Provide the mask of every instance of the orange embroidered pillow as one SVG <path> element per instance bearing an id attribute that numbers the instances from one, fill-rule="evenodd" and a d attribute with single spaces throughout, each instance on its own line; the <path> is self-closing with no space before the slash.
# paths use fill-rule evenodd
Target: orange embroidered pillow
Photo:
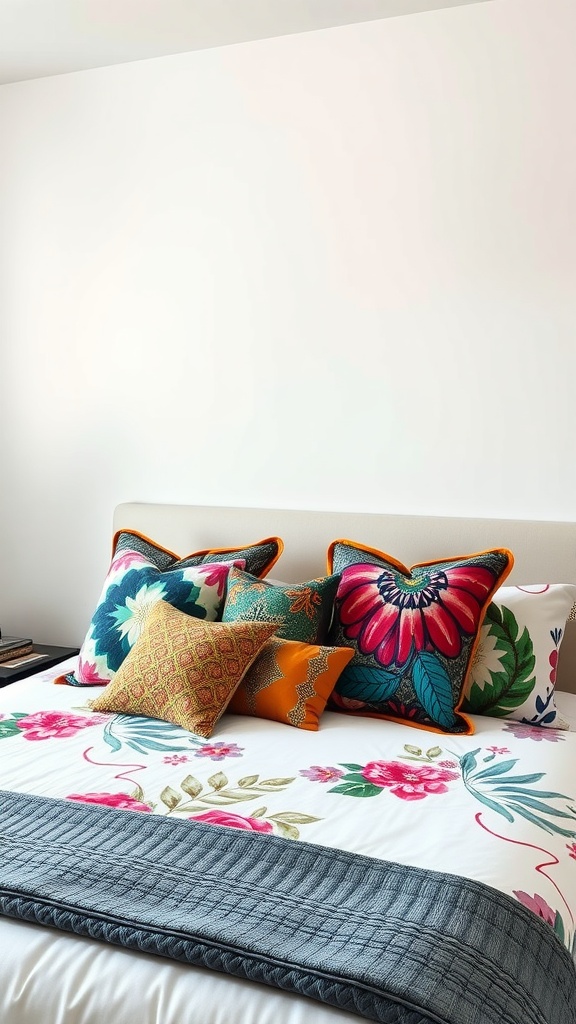
<path id="1" fill-rule="evenodd" d="M 93 710 L 144 715 L 173 723 L 205 738 L 209 737 L 243 676 L 275 629 L 276 623 L 251 622 L 215 623 L 189 616 L 163 601 L 158 601 L 149 612 L 142 633 L 102 694 L 89 704 Z"/>
<path id="2" fill-rule="evenodd" d="M 228 711 L 273 720 L 306 730 L 317 731 L 321 714 L 340 674 L 354 655 L 353 648 L 320 646 L 272 637 L 266 644 L 246 674 L 228 706 Z"/>

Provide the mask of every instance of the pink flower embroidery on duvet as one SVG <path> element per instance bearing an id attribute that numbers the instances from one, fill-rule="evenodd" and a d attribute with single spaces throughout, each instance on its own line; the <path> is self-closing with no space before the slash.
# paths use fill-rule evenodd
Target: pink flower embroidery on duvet
<path id="1" fill-rule="evenodd" d="M 377 786 L 390 788 L 391 793 L 404 800 L 422 800 L 428 795 L 448 792 L 447 782 L 460 778 L 458 773 L 436 765 L 426 766 L 415 765 L 410 766 L 397 762 L 374 761 L 369 763 L 362 769 L 362 776 L 368 781 Z"/>
<path id="2" fill-rule="evenodd" d="M 545 921 L 553 928 L 555 923 L 556 913 L 540 895 L 536 894 L 532 897 L 528 893 L 521 891 L 513 891 L 519 902 L 532 911 L 539 917 Z"/>
<path id="3" fill-rule="evenodd" d="M 340 779 L 344 775 L 344 771 L 335 767 L 326 767 L 314 765 L 308 769 L 300 770 L 300 774 L 312 781 L 326 783 Z"/>
<path id="4" fill-rule="evenodd" d="M 204 743 L 194 754 L 195 757 L 206 757 L 216 761 L 222 761 L 226 756 L 237 757 L 241 757 L 244 749 L 233 742 L 226 743 L 224 742 L 218 742 L 214 743 Z"/>
<path id="5" fill-rule="evenodd" d="M 514 721 L 510 721 L 503 727 L 503 731 L 511 732 L 516 739 L 522 739 L 529 738 L 539 742 L 544 741 L 557 742 L 566 740 L 561 730 L 539 726 L 533 726 L 532 725 Z"/>
<path id="6" fill-rule="evenodd" d="M 94 792 L 96 793 L 76 794 L 72 794 L 68 795 L 67 799 L 78 802 L 95 803 L 120 809 L 145 812 L 151 812 L 151 807 L 127 794 L 122 793 L 118 794 L 102 792 Z"/>
<path id="7" fill-rule="evenodd" d="M 273 831 L 273 826 L 271 822 L 265 821 L 258 818 L 245 817 L 226 811 L 213 809 L 197 815 L 190 816 L 189 820 L 221 825 L 247 830 L 269 833 Z"/>
<path id="8" fill-rule="evenodd" d="M 101 724 L 107 721 L 107 716 L 95 714 L 89 717 L 77 715 L 63 711 L 40 711 L 20 719 L 17 723 L 18 728 L 23 731 L 24 738 L 34 741 L 55 738 L 67 738 L 75 735 L 81 730 L 87 727 Z"/>

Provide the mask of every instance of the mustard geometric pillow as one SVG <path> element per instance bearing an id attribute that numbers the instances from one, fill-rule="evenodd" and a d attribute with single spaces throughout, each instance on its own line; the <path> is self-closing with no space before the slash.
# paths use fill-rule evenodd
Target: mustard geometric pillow
<path id="1" fill-rule="evenodd" d="M 170 722 L 208 739 L 244 675 L 276 628 L 276 622 L 250 622 L 216 623 L 189 616 L 163 601 L 158 601 L 149 612 L 141 634 L 111 681 L 99 697 L 89 703 L 92 710 L 143 715 Z"/>

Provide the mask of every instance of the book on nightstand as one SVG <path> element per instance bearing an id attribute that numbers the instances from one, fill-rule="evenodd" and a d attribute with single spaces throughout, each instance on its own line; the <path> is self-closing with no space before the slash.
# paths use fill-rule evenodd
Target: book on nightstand
<path id="1" fill-rule="evenodd" d="M 0 636 L 0 664 L 6 661 L 23 656 L 32 652 L 33 648 L 33 643 L 32 639 L 9 636 Z"/>

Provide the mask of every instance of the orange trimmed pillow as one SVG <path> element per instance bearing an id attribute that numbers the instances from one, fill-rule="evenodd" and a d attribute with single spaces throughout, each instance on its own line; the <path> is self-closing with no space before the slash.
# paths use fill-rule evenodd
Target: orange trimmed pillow
<path id="1" fill-rule="evenodd" d="M 117 671 L 140 633 L 145 616 L 153 603 L 162 599 L 190 615 L 215 621 L 221 618 L 227 576 L 231 565 L 243 566 L 257 577 L 264 576 L 275 563 L 283 549 L 283 541 L 275 536 L 238 548 L 204 550 L 181 557 L 137 531 L 120 529 L 114 536 L 112 561 L 97 605 L 81 648 L 75 672 L 60 676 L 54 681 L 72 685 L 106 685 Z"/>
<path id="2" fill-rule="evenodd" d="M 513 567 L 513 554 L 507 549 L 499 548 L 449 559 L 436 560 L 407 567 L 388 554 L 350 540 L 334 540 L 328 551 L 328 571 L 341 574 L 329 642 L 351 646 L 356 653 L 341 675 L 330 700 L 331 707 L 347 713 L 400 720 L 414 726 L 440 732 L 474 733 L 473 723 L 460 710 L 469 673 L 485 613 L 493 595 Z"/>
<path id="3" fill-rule="evenodd" d="M 333 647 L 313 645 L 272 637 L 267 642 L 233 696 L 228 707 L 229 712 L 273 720 L 309 731 L 318 731 L 320 717 L 340 674 L 354 655 L 353 649 L 346 647 Z"/>
<path id="4" fill-rule="evenodd" d="M 240 681 L 276 628 L 276 623 L 250 622 L 216 623 L 189 616 L 163 601 L 158 601 L 149 612 L 142 632 L 110 683 L 99 697 L 90 703 L 92 710 L 143 715 L 170 722 L 205 738 L 209 737 Z"/>

